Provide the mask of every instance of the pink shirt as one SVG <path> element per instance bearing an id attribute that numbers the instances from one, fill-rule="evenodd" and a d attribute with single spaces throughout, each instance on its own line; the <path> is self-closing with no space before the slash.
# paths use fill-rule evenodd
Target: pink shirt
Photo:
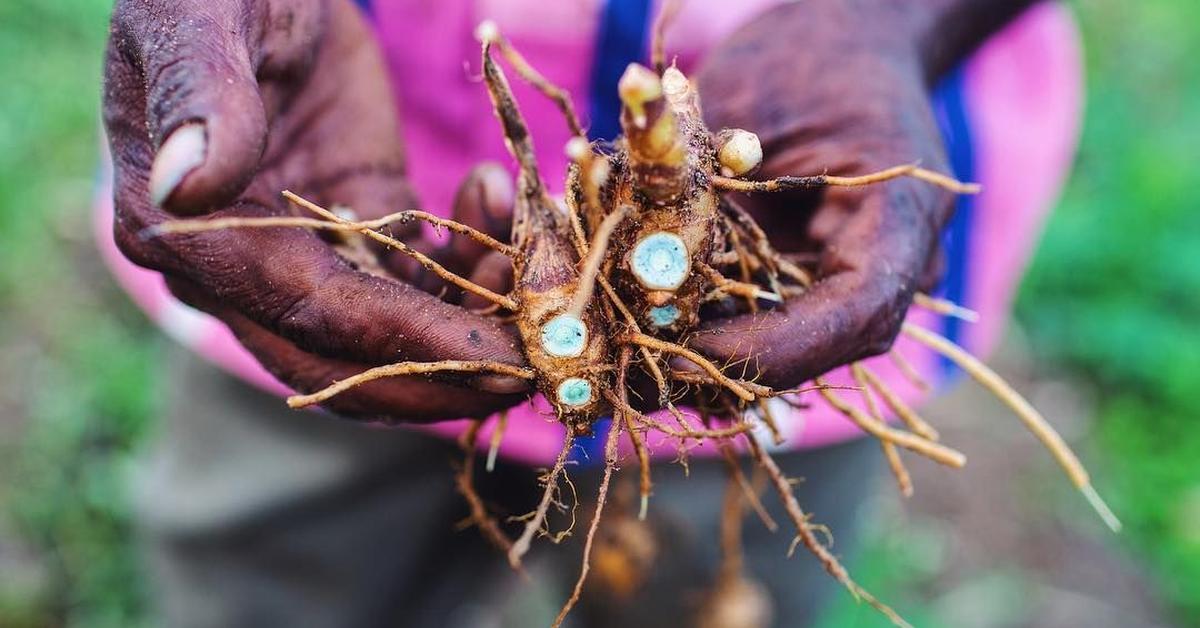
<path id="1" fill-rule="evenodd" d="M 1018 280 L 1070 167 L 1077 140 L 1083 78 L 1077 29 L 1068 11 L 1055 2 L 1037 5 L 992 38 L 965 64 L 961 86 L 977 179 L 985 189 L 973 202 L 967 261 L 961 270 L 970 288 L 963 304 L 981 313 L 981 322 L 966 328 L 960 340 L 977 355 L 987 355 L 1003 331 Z M 382 2 L 373 11 L 376 28 L 392 70 L 409 156 L 410 176 L 428 211 L 448 213 L 456 184 L 481 159 L 511 164 L 484 88 L 477 79 L 479 48 L 471 33 L 479 21 L 490 17 L 543 74 L 572 93 L 579 111 L 585 112 L 600 11 L 596 1 L 478 0 L 471 2 L 406 1 Z M 160 275 L 133 265 L 120 254 L 112 239 L 112 193 L 109 187 L 98 194 L 95 229 L 105 261 L 126 291 L 168 335 L 216 365 L 262 389 L 284 396 L 289 390 L 267 373 L 220 322 L 177 301 L 169 294 Z M 667 37 L 667 47 L 687 73 L 706 50 L 775 0 L 728 2 L 689 1 Z M 499 451 L 504 457 L 536 464 L 549 463 L 562 445 L 562 427 L 554 421 L 545 400 L 539 397 L 510 411 L 508 431 Z M 788 437 L 786 449 L 822 446 L 862 435 L 858 429 L 812 394 L 803 399 L 812 406 L 798 411 L 781 400 L 772 400 L 773 414 Z M 553 105 L 516 80 L 513 88 L 531 125 L 545 178 L 552 187 L 564 179 L 566 161 L 561 152 L 569 134 Z M 890 360 L 878 357 L 868 363 L 911 404 L 921 404 L 924 394 L 900 375 Z M 938 360 L 927 351 L 902 337 L 897 346 L 930 381 L 938 381 Z M 464 420 L 414 427 L 452 438 L 464 428 Z M 650 438 L 656 456 L 675 456 L 675 444 L 661 437 Z M 909 319 L 937 330 L 941 325 L 938 317 L 915 309 Z M 835 383 L 851 383 L 842 368 L 828 378 Z M 859 403 L 858 393 L 846 392 L 843 397 Z M 490 421 L 480 441 L 487 442 Z"/>

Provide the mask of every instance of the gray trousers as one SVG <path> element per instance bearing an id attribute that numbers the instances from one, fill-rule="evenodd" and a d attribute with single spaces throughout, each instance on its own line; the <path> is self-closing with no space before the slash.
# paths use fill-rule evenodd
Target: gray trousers
<path id="1" fill-rule="evenodd" d="M 139 522 L 158 625 L 189 628 L 294 627 L 523 627 L 548 625 L 578 576 L 585 519 L 570 539 L 558 545 L 539 539 L 528 559 L 533 582 L 524 582 L 509 569 L 503 555 L 472 529 L 460 529 L 468 510 L 453 486 L 453 466 L 463 455 L 454 444 L 410 431 L 371 429 L 316 412 L 289 411 L 280 400 L 257 391 L 180 351 L 173 355 L 170 410 L 135 478 Z M 719 560 L 718 525 L 726 474 L 721 461 L 692 459 L 688 478 L 678 465 L 656 464 L 649 520 L 661 550 L 648 579 L 630 599 L 618 600 L 587 593 L 568 621 L 570 626 L 689 626 L 712 583 Z M 788 476 L 806 479 L 795 487 L 801 504 L 836 535 L 839 557 L 852 558 L 864 499 L 879 473 L 877 445 L 861 441 L 815 451 L 776 456 Z M 769 493 L 763 500 L 784 529 L 772 535 L 751 513 L 743 525 L 746 571 L 769 591 L 775 626 L 809 626 L 827 599 L 841 588 L 802 550 L 786 558 L 791 535 L 777 502 Z M 480 493 L 495 512 L 519 514 L 531 510 L 538 497 L 535 469 L 502 463 L 486 474 L 480 461 L 476 478 Z M 571 470 L 582 503 L 594 503 L 598 470 Z"/>

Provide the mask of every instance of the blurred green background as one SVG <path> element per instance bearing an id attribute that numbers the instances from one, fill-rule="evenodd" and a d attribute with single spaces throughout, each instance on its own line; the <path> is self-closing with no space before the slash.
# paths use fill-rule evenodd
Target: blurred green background
<path id="1" fill-rule="evenodd" d="M 1049 404 L 1065 398 L 1073 436 L 1097 476 L 1096 482 L 1124 519 L 1128 530 L 1117 538 L 1101 533 L 1043 456 L 1014 477 L 1022 514 L 1053 533 L 1043 539 L 1051 548 L 1082 547 L 1064 554 L 1090 568 L 1126 570 L 1153 622 L 1200 627 L 1200 393 L 1200 212 L 1194 167 L 1200 138 L 1200 87 L 1191 53 L 1200 52 L 1200 2 L 1092 0 L 1076 4 L 1087 46 L 1088 92 L 1084 137 L 1075 174 L 1053 219 L 1023 288 L 1014 335 L 997 359 L 1017 370 L 1016 381 L 1045 382 Z M 0 627 L 121 627 L 145 624 L 146 602 L 132 549 L 129 494 L 125 482 L 131 461 L 162 403 L 158 373 L 164 341 L 120 293 L 102 269 L 91 241 L 89 207 L 99 147 L 97 109 L 101 60 L 110 2 L 103 0 L 6 0 L 0 8 L 0 229 Z M 962 555 L 947 531 L 966 522 L 920 500 L 901 509 L 881 498 L 895 519 L 869 527 L 868 547 L 855 562 L 861 581 L 922 625 L 1056 625 L 1014 610 L 1039 580 L 1070 588 L 1054 568 L 1002 554 L 946 577 L 949 555 Z M 826 620 L 827 626 L 883 625 L 844 596 Z M 987 546 L 986 532 L 974 526 L 964 536 Z"/>

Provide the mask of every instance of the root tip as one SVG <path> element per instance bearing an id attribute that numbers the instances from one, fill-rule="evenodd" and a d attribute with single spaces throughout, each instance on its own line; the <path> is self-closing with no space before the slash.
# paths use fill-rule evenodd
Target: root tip
<path id="1" fill-rule="evenodd" d="M 1091 506 L 1110 530 L 1114 533 L 1118 533 L 1122 530 L 1123 524 L 1090 483 L 1079 488 Z"/>
<path id="2" fill-rule="evenodd" d="M 490 44 L 495 43 L 499 40 L 500 34 L 499 28 L 495 22 L 491 20 L 484 20 L 478 24 L 474 32 L 476 40 L 484 44 Z"/>
<path id="3" fill-rule="evenodd" d="M 158 237 L 166 233 L 167 229 L 161 224 L 155 225 L 145 228 L 138 232 L 137 237 L 139 241 L 145 242 Z"/>

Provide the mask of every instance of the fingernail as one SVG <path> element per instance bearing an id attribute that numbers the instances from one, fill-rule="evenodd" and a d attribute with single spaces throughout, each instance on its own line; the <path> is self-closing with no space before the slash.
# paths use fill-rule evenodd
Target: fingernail
<path id="1" fill-rule="evenodd" d="M 482 167 L 479 173 L 479 184 L 482 190 L 481 196 L 484 203 L 484 211 L 494 219 L 507 219 L 511 214 L 514 201 L 514 193 L 512 180 L 509 172 L 501 167 Z"/>
<path id="2" fill-rule="evenodd" d="M 476 387 L 485 392 L 504 395 L 520 393 L 528 390 L 530 386 L 530 382 L 524 379 L 502 375 L 482 375 L 474 379 Z"/>
<path id="3" fill-rule="evenodd" d="M 158 151 L 151 169 L 149 184 L 149 191 L 152 202 L 157 206 L 162 206 L 186 176 L 202 164 L 206 159 L 207 143 L 205 124 L 199 123 L 190 123 L 176 129 L 162 145 Z"/>

